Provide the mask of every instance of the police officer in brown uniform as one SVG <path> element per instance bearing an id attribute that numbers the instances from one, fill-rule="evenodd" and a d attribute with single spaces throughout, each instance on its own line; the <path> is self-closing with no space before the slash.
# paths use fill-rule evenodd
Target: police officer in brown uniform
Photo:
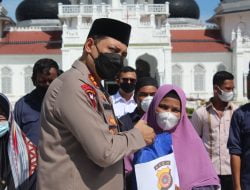
<path id="1" fill-rule="evenodd" d="M 123 165 L 123 157 L 147 145 L 152 143 L 155 135 L 151 127 L 147 126 L 143 121 L 139 121 L 136 125 L 134 129 L 126 132 L 119 132 L 118 127 L 118 123 L 113 113 L 111 104 L 108 96 L 104 91 L 99 82 L 103 79 L 109 79 L 113 78 L 122 66 L 127 50 L 131 28 L 128 24 L 112 19 L 101 18 L 94 21 L 84 46 L 84 52 L 81 58 L 72 65 L 72 68 L 61 75 L 50 85 L 44 100 L 41 115 L 41 135 L 39 149 L 39 160 L 38 179 L 37 190 L 44 190 L 122 190 L 124 186 Z"/>

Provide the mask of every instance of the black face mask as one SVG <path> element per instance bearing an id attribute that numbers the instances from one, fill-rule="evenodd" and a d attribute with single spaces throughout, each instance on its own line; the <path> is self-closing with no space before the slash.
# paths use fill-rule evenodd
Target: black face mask
<path id="1" fill-rule="evenodd" d="M 115 53 L 103 53 L 99 52 L 98 48 L 96 47 L 98 51 L 99 55 L 98 57 L 94 59 L 96 71 L 100 78 L 107 80 L 111 80 L 115 78 L 116 75 L 120 70 L 123 66 L 123 59 L 119 54 Z"/>
<path id="2" fill-rule="evenodd" d="M 135 87 L 135 84 L 133 83 L 120 83 L 120 87 L 123 91 L 127 93 L 132 93 L 130 92 L 134 91 Z"/>

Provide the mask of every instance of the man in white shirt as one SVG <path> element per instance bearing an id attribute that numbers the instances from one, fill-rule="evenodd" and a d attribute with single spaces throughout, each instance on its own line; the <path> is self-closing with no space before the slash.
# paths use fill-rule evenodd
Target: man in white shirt
<path id="1" fill-rule="evenodd" d="M 119 89 L 117 93 L 112 96 L 111 97 L 113 104 L 115 114 L 118 118 L 128 113 L 129 113 L 133 112 L 137 105 L 135 101 L 133 96 L 134 94 L 135 85 L 137 80 L 136 71 L 132 67 L 126 66 L 122 68 L 117 76 L 117 77 L 116 81 L 119 86 Z"/>

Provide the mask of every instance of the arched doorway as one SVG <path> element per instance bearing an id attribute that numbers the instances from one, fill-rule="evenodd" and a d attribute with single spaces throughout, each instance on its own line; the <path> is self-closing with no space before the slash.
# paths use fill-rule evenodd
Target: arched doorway
<path id="1" fill-rule="evenodd" d="M 146 53 L 138 57 L 135 64 L 138 77 L 149 76 L 150 76 L 157 79 L 159 82 L 159 76 L 157 68 L 158 62 L 157 64 L 157 59 L 153 56 L 149 54 Z"/>

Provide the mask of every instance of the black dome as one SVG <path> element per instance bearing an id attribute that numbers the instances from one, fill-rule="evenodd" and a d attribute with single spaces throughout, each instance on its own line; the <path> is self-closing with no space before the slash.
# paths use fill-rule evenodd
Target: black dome
<path id="1" fill-rule="evenodd" d="M 60 2 L 64 4 L 70 4 L 70 1 L 68 0 L 24 0 L 24 1 L 20 3 L 16 10 L 16 17 L 17 21 L 29 20 L 34 19 L 57 19 L 58 9 L 58 3 Z"/>
<path id="2" fill-rule="evenodd" d="M 199 7 L 198 7 L 197 3 L 193 0 L 154 0 L 154 3 L 157 4 L 164 4 L 165 2 L 169 2 L 170 14 L 170 18 L 190 18 L 199 19 L 200 13 Z"/>

